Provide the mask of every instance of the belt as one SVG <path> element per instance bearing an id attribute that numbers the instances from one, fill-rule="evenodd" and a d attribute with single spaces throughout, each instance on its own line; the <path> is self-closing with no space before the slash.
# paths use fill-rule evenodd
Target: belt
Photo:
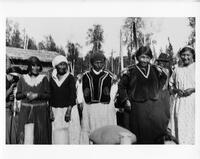
<path id="1" fill-rule="evenodd" d="M 29 103 L 23 103 L 22 101 L 21 106 L 30 107 L 43 106 L 47 106 L 47 103 L 46 102 L 40 103 L 31 103 L 33 104 Z"/>

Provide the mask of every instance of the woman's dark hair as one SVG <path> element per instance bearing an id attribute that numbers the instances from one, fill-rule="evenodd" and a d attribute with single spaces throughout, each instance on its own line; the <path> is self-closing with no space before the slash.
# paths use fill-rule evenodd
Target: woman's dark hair
<path id="1" fill-rule="evenodd" d="M 141 46 L 136 52 L 136 54 L 135 54 L 138 61 L 139 56 L 144 55 L 142 54 L 149 56 L 152 60 L 153 57 L 152 52 L 149 46 Z"/>
<path id="2" fill-rule="evenodd" d="M 94 62 L 98 60 L 102 60 L 105 61 L 106 59 L 106 58 L 103 53 L 104 52 L 98 51 L 100 52 L 96 52 L 91 55 L 90 59 L 90 63 L 93 65 Z"/>
<path id="3" fill-rule="evenodd" d="M 183 53 L 187 51 L 188 51 L 192 53 L 194 62 L 195 62 L 195 50 L 191 47 L 189 46 L 185 46 L 187 47 L 182 48 L 179 52 L 178 54 L 180 58 L 182 54 Z"/>
<path id="4" fill-rule="evenodd" d="M 28 60 L 28 66 L 27 71 L 30 72 L 31 72 L 32 68 L 32 66 L 36 65 L 40 66 L 40 73 L 42 70 L 42 64 L 40 60 L 35 56 L 31 56 Z"/>

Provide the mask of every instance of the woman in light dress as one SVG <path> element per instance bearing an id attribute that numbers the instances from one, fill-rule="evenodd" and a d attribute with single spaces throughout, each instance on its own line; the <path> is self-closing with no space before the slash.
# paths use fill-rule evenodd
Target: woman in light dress
<path id="1" fill-rule="evenodd" d="M 194 144 L 195 142 L 195 52 L 193 48 L 189 46 L 185 46 L 179 53 L 179 56 L 181 61 L 181 65 L 175 69 L 171 77 L 170 81 L 170 85 L 175 98 L 172 108 L 171 120 L 170 121 L 169 127 L 171 130 L 172 135 L 176 137 L 178 140 L 179 144 Z"/>

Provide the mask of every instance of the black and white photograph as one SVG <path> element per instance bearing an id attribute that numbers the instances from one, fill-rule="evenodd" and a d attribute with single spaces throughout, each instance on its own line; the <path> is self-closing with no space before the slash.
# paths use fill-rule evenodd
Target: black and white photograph
<path id="1" fill-rule="evenodd" d="M 91 18 L 6 18 L 6 144 L 132 144 L 195 144 L 195 23 L 195 17 L 159 18 L 149 17 Z"/>
<path id="2" fill-rule="evenodd" d="M 26 159 L 46 158 L 50 159 L 59 158 L 85 158 L 89 159 L 104 158 L 113 158 L 168 159 L 179 158 L 184 159 L 191 158 L 198 159 L 200 155 L 199 151 L 200 135 L 199 81 L 200 74 L 199 69 L 200 34 L 199 3 L 195 0 L 172 0 L 168 2 L 153 0 L 140 2 L 136 0 L 114 1 L 102 2 L 86 0 L 65 1 L 43 0 L 34 2 L 30 0 L 11 0 L 6 2 L 0 0 L 0 66 L 0 89 L 1 107 L 0 112 L 1 122 L 0 127 L 1 159 L 11 159 L 15 158 Z"/>

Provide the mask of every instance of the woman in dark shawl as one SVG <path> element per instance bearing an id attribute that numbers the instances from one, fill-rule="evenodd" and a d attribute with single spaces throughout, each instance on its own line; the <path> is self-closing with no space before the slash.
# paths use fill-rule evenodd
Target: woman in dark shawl
<path id="1" fill-rule="evenodd" d="M 158 66 L 149 64 L 152 57 L 152 52 L 149 46 L 143 46 L 136 52 L 136 56 L 138 63 L 128 68 L 128 69 L 123 75 L 120 81 L 118 86 L 120 99 L 126 110 L 130 112 L 130 128 L 133 133 L 137 136 L 137 144 L 164 144 L 164 137 L 166 130 L 168 121 L 166 116 L 165 109 L 162 102 L 159 97 L 159 93 L 162 89 L 165 83 L 167 77 L 162 68 Z"/>

